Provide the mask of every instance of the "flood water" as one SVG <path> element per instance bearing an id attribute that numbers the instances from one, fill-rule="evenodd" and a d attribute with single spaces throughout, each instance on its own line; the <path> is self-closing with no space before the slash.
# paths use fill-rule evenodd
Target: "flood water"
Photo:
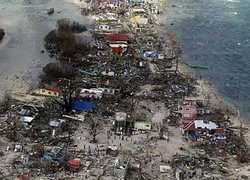
<path id="1" fill-rule="evenodd" d="M 71 0 L 0 0 L 0 27 L 5 30 L 6 34 L 0 45 L 0 92 L 7 91 L 13 89 L 16 91 L 31 85 L 31 86 L 36 85 L 38 81 L 37 76 L 42 71 L 42 67 L 53 60 L 49 58 L 47 53 L 40 53 L 44 48 L 44 36 L 51 30 L 55 29 L 57 20 L 63 18 L 68 18 L 77 22 L 87 24 L 87 22 L 81 14 L 81 11 L 77 5 L 73 4 Z M 55 11 L 53 15 L 47 15 L 47 10 L 54 7 Z M 18 75 L 20 83 L 10 79 L 15 79 L 13 75 Z M 19 86 L 22 82 L 23 86 Z"/>

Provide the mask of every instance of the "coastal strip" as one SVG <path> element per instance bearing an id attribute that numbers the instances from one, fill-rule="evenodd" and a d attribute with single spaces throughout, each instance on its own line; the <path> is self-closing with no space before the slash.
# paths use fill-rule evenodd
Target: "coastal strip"
<path id="1" fill-rule="evenodd" d="M 180 60 L 179 68 L 177 69 L 181 72 L 180 73 L 188 77 L 196 78 L 198 81 L 197 90 L 198 98 L 205 99 L 208 95 L 209 97 L 211 102 L 210 103 L 210 107 L 212 110 L 219 109 L 228 117 L 230 117 L 230 119 L 234 124 L 234 126 L 242 126 L 246 128 L 250 127 L 247 120 L 240 116 L 239 110 L 236 107 L 229 103 L 219 95 L 216 89 L 211 82 L 207 81 L 209 80 L 201 79 L 196 73 L 196 72 L 185 63 L 185 60 Z M 157 29 L 158 33 L 163 34 L 167 32 L 168 31 L 161 26 L 160 27 L 158 16 L 154 14 L 155 25 L 154 29 Z M 167 10 L 168 7 L 165 1 L 159 0 L 154 4 L 158 4 L 159 13 Z M 87 3 L 83 0 L 72 0 L 73 2 L 79 6 L 84 9 L 89 8 L 88 3 Z M 91 20 L 90 16 L 87 17 Z M 250 132 L 248 136 L 250 137 Z M 250 145 L 250 140 L 249 143 Z"/>
<path id="2" fill-rule="evenodd" d="M 143 0 L 121 1 L 105 1 L 93 0 L 82 4 L 81 9 L 82 14 L 92 22 L 91 28 L 70 18 L 62 18 L 57 21 L 54 29 L 48 32 L 44 39 L 45 47 L 49 57 L 53 57 L 57 60 L 46 65 L 40 78 L 39 86 L 30 90 L 27 94 L 13 94 L 5 97 L 1 103 L 0 132 L 4 139 L 5 150 L 0 153 L 4 166 L 0 166 L 0 179 L 24 179 L 28 178 L 45 179 L 155 179 L 163 180 L 170 179 L 247 179 L 249 174 L 250 150 L 244 137 L 249 130 L 239 122 L 239 127 L 231 118 L 237 114 L 235 110 L 221 101 L 210 83 L 196 76 L 195 72 L 186 65 L 181 59 L 182 48 L 175 35 L 167 31 L 158 24 L 158 16 L 165 8 L 164 1 L 149 1 Z M 73 1 L 78 4 L 83 1 Z"/>

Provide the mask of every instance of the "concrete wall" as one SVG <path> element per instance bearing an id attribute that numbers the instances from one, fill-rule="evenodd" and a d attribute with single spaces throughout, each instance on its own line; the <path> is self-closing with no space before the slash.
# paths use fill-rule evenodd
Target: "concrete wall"
<path id="1" fill-rule="evenodd" d="M 36 91 L 35 89 L 35 94 L 39 95 L 48 96 L 59 96 L 59 92 L 49 90 L 43 89 L 37 89 Z"/>

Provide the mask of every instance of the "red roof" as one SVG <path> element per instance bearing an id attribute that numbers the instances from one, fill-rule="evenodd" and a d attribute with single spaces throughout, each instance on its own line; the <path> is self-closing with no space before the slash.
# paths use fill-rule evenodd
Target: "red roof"
<path id="1" fill-rule="evenodd" d="M 111 34 L 107 36 L 107 39 L 113 41 L 128 41 L 130 39 L 128 35 L 124 34 Z"/>
<path id="2" fill-rule="evenodd" d="M 68 164 L 75 166 L 80 166 L 81 165 L 81 161 L 77 159 L 70 159 L 69 161 L 68 159 Z"/>
<path id="3" fill-rule="evenodd" d="M 16 177 L 23 180 L 26 179 L 30 179 L 28 178 L 33 177 L 34 173 L 33 172 L 29 172 L 29 173 L 22 175 Z"/>
<path id="4" fill-rule="evenodd" d="M 195 126 L 194 121 L 189 122 L 191 123 L 184 124 L 184 126 L 183 130 L 186 131 L 192 131 L 196 129 Z"/>
<path id="5" fill-rule="evenodd" d="M 47 84 L 44 84 L 44 89 L 58 92 L 60 91 L 60 88 L 59 87 L 55 87 Z"/>
<path id="6" fill-rule="evenodd" d="M 224 131 L 224 129 L 222 128 L 217 128 L 213 130 L 217 133 L 223 133 Z"/>
<path id="7" fill-rule="evenodd" d="M 121 47 L 112 47 L 112 51 L 116 52 L 121 53 L 123 52 L 123 48 Z"/>

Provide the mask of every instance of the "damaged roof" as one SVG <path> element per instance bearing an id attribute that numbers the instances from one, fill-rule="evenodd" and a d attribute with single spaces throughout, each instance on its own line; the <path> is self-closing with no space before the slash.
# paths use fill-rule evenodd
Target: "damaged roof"
<path id="1" fill-rule="evenodd" d="M 122 41 L 128 41 L 130 39 L 128 35 L 124 34 L 120 34 L 118 33 L 116 34 L 111 34 L 107 36 L 107 39 L 113 41 L 117 41 L 115 40 Z"/>

